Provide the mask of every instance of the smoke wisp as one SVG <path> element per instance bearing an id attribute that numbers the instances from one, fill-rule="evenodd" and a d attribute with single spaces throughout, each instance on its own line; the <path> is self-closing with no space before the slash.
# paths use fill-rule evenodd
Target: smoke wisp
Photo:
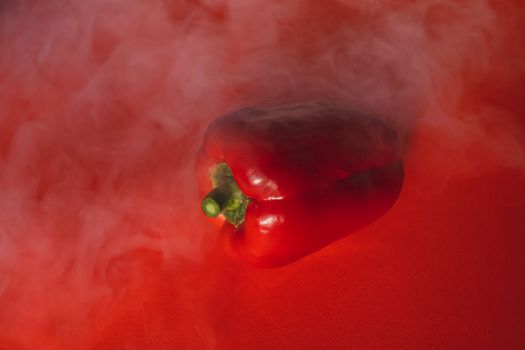
<path id="1" fill-rule="evenodd" d="M 200 214 L 192 163 L 205 127 L 217 116 L 237 107 L 270 101 L 330 98 L 343 99 L 361 109 L 383 115 L 407 137 L 407 158 L 421 128 L 435 130 L 435 147 L 425 171 L 442 167 L 445 179 L 456 174 L 476 176 L 481 164 L 523 169 L 525 163 L 523 117 L 525 110 L 511 94 L 525 87 L 524 32 L 518 5 L 485 0 L 455 1 L 376 1 L 154 0 L 52 0 L 40 2 L 8 0 L 0 2 L 0 349 L 94 349 L 100 338 L 129 308 L 138 307 L 155 293 L 167 269 L 181 278 L 169 280 L 181 292 L 171 309 L 176 318 L 194 318 L 195 330 L 182 329 L 203 348 L 214 348 L 213 327 L 193 290 L 183 282 L 185 268 L 203 259 L 214 242 L 213 233 Z"/>

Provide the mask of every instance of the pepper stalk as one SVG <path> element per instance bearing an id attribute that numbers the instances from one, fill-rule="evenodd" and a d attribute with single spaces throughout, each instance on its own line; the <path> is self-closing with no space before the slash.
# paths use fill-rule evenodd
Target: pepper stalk
<path id="1" fill-rule="evenodd" d="M 228 222 L 235 226 L 237 226 L 244 222 L 246 210 L 249 200 L 240 189 L 234 178 L 233 174 L 229 166 L 225 163 L 218 163 L 211 172 L 211 177 L 213 188 L 204 198 L 202 202 L 202 209 L 208 217 L 214 218 L 222 214 Z"/>

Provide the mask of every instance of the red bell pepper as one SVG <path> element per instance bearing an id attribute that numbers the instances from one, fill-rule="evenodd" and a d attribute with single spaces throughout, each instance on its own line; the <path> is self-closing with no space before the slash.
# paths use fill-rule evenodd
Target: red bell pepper
<path id="1" fill-rule="evenodd" d="M 401 157 L 401 141 L 397 133 L 380 119 L 358 113 L 344 106 L 331 102 L 308 102 L 300 104 L 247 108 L 228 114 L 216 120 L 209 126 L 197 158 L 196 169 L 203 201 L 202 209 L 218 226 L 227 249 L 232 255 L 257 266 L 274 267 L 285 265 L 319 249 L 373 222 L 391 208 L 400 193 L 404 175 Z"/>

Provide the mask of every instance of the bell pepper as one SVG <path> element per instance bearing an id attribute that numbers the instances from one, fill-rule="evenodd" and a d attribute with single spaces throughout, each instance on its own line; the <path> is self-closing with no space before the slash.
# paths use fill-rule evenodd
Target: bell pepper
<path id="1" fill-rule="evenodd" d="M 202 201 L 202 210 L 216 225 L 227 250 L 233 257 L 261 267 L 277 267 L 291 263 L 375 221 L 391 208 L 400 193 L 404 175 L 401 153 L 401 140 L 397 132 L 381 119 L 357 112 L 340 103 L 321 101 L 245 108 L 216 119 L 207 129 L 196 162 L 196 170 Z"/>

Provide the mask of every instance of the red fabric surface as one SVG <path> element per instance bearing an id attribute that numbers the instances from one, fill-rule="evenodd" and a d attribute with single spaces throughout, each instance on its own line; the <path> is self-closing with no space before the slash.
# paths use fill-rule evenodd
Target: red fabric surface
<path id="1" fill-rule="evenodd" d="M 418 349 L 425 348 L 458 349 L 469 347 L 480 349 L 519 349 L 525 342 L 523 331 L 525 282 L 522 278 L 525 223 L 522 213 L 525 206 L 525 175 L 502 169 L 467 179 L 450 179 L 445 189 L 436 189 L 436 184 L 443 183 L 437 171 L 433 176 L 418 167 L 418 157 L 427 157 L 435 151 L 421 147 L 410 159 L 405 190 L 396 207 L 376 224 L 286 268 L 266 270 L 234 264 L 224 254 L 220 246 L 214 247 L 202 263 L 181 270 L 159 274 L 146 299 L 137 311 L 134 299 L 126 300 L 125 315 L 119 315 L 111 326 L 102 333 L 95 349 L 128 348 L 167 348 L 267 349 L 272 348 L 305 349 L 327 348 L 334 349 Z"/>

